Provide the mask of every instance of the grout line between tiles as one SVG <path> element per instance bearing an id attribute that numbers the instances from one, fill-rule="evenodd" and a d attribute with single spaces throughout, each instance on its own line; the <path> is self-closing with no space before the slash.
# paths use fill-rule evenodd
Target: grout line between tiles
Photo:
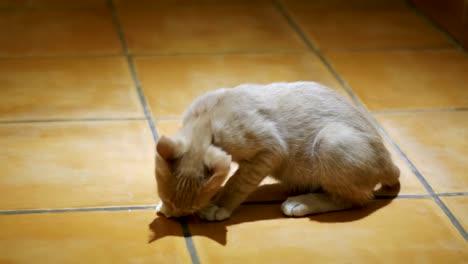
<path id="1" fill-rule="evenodd" d="M 296 49 L 294 50 L 283 50 L 251 51 L 231 51 L 209 52 L 171 52 L 167 53 L 161 52 L 145 52 L 129 53 L 130 57 L 147 58 L 163 57 L 206 56 L 254 56 L 271 55 L 298 54 L 311 52 L 309 49 Z M 114 54 L 63 54 L 57 55 L 53 54 L 49 55 L 41 54 L 43 55 L 0 55 L 0 60 L 17 59 L 86 59 L 109 58 L 114 58 L 125 57 L 126 54 L 116 53 Z M 328 50 L 328 51 L 341 52 L 360 52 L 393 51 L 420 51 L 443 50 L 453 50 L 458 48 L 451 46 L 442 46 L 438 47 L 399 48 L 381 48 L 359 49 L 348 49 L 344 48 Z"/>
<path id="2" fill-rule="evenodd" d="M 301 38 L 308 47 L 320 60 L 327 68 L 331 73 L 339 82 L 343 87 L 351 98 L 355 104 L 361 107 L 360 101 L 356 96 L 349 88 L 345 82 L 338 73 L 334 70 L 332 66 L 324 56 L 315 46 L 308 38 L 298 25 L 294 20 L 277 0 L 272 0 L 272 1 L 279 11 L 285 18 L 289 24 Z"/>
<path id="3" fill-rule="evenodd" d="M 84 212 L 101 212 L 114 211 L 149 210 L 155 210 L 156 206 L 154 205 L 143 205 L 139 206 L 127 206 L 105 207 L 95 207 L 73 208 L 47 209 L 35 209 L 13 210 L 0 210 L 0 215 L 12 215 L 33 214 L 56 213 Z"/>
<path id="4" fill-rule="evenodd" d="M 435 194 L 439 196 L 440 197 L 449 197 L 464 196 L 468 196 L 468 192 L 449 192 L 447 193 L 437 193 Z"/>
<path id="5" fill-rule="evenodd" d="M 434 193 L 433 198 L 435 201 L 447 216 L 458 231 L 459 231 L 466 241 L 468 241 L 468 234 L 461 224 L 455 216 L 442 200 L 440 198 L 436 193 L 435 195 Z"/>
<path id="6" fill-rule="evenodd" d="M 459 50 L 450 43 L 447 44 L 449 45 L 432 46 L 422 47 L 383 47 L 361 48 L 340 48 L 326 49 L 327 52 L 345 52 L 350 53 L 357 52 L 355 53 L 374 52 L 382 52 L 403 51 L 401 52 L 408 51 L 432 51 L 455 50 Z"/>
<path id="7" fill-rule="evenodd" d="M 410 0 L 405 1 L 407 5 L 413 12 L 424 20 L 433 28 L 437 31 L 444 35 L 445 38 L 456 48 L 460 50 L 465 51 L 465 50 L 458 40 L 457 40 L 449 33 L 439 25 L 436 21 L 432 19 L 428 16 L 420 11 Z"/>
<path id="8" fill-rule="evenodd" d="M 146 118 L 142 117 L 140 118 L 136 117 L 134 118 L 88 118 L 66 119 L 40 119 L 34 120 L 36 119 L 28 120 L 8 120 L 0 121 L 0 124 L 14 124 L 33 123 L 50 123 L 71 122 L 108 122 L 129 121 L 139 121 L 146 120 Z"/>
<path id="9" fill-rule="evenodd" d="M 94 207 L 63 208 L 51 209 L 26 209 L 4 210 L 0 210 L 0 215 L 10 215 L 33 214 L 56 213 L 90 212 L 96 212 L 117 211 L 140 210 L 155 210 L 157 205 L 137 205 L 135 206 L 116 206 Z M 400 194 L 396 197 L 392 196 L 377 196 L 376 198 L 377 200 L 400 199 L 412 199 L 431 198 L 432 196 L 428 194 Z M 274 204 L 278 204 L 284 202 L 282 198 L 281 200 L 259 201 L 250 201 L 242 203 L 242 205 Z M 437 195 L 449 197 L 458 196 L 468 196 L 468 192 L 457 192 L 453 193 L 441 193 Z M 182 218 L 180 222 L 183 228 L 184 223 L 185 219 Z"/>
<path id="10" fill-rule="evenodd" d="M 5 12 L 5 11 L 9 12 L 14 11 L 40 11 L 44 10 L 63 11 L 77 11 L 94 9 L 99 8 L 105 8 L 105 5 L 87 6 L 81 6 L 69 7 L 65 6 L 47 5 L 33 5 L 31 6 L 6 6 L 0 7 L 0 12 Z M 31 2 L 33 1 L 28 1 Z"/>
<path id="11" fill-rule="evenodd" d="M 132 76 L 135 85 L 146 117 L 149 125 L 151 129 L 154 141 L 156 143 L 158 139 L 158 136 L 154 121 L 145 96 L 134 65 L 132 56 L 130 53 L 125 39 L 120 20 L 113 2 L 113 0 L 107 0 L 108 7 L 111 10 L 114 22 L 121 44 L 123 50 L 127 60 Z M 192 264 L 198 264 L 200 263 L 196 249 L 193 242 L 191 233 L 188 225 L 184 219 L 180 223 L 184 237 L 186 247 L 189 253 L 191 258 Z"/>
<path id="12" fill-rule="evenodd" d="M 107 4 L 112 14 L 113 19 L 115 27 L 125 56 L 129 67 L 134 84 L 137 90 L 140 101 L 144 111 L 145 116 L 151 129 L 154 140 L 156 142 L 158 138 L 157 133 L 152 117 L 151 112 L 139 80 L 136 71 L 135 66 L 133 62 L 133 59 L 128 49 L 127 43 L 126 43 L 125 39 L 120 20 L 117 14 L 116 9 L 112 0 L 107 0 Z"/>
<path id="13" fill-rule="evenodd" d="M 151 113 L 150 109 L 138 78 L 137 75 L 133 61 L 130 55 L 127 55 L 127 59 L 128 63 L 134 83 L 137 89 L 138 95 L 144 111 L 146 117 L 148 121 L 148 125 L 150 126 L 154 140 L 156 143 L 158 139 L 158 136 L 154 122 Z"/>
<path id="14" fill-rule="evenodd" d="M 181 218 L 179 222 L 181 224 L 183 233 L 185 239 L 186 245 L 188 250 L 193 264 L 200 264 L 200 263 L 193 239 L 190 231 L 189 226 L 185 218 Z"/>
<path id="15" fill-rule="evenodd" d="M 208 52 L 150 52 L 137 52 L 132 55 L 135 57 L 173 57 L 194 56 L 218 56 L 241 55 L 269 55 L 276 54 L 274 55 L 287 54 L 299 54 L 309 52 L 306 48 L 302 49 L 286 50 L 280 50 L 246 51 L 230 51 Z"/>
<path id="16" fill-rule="evenodd" d="M 377 128 L 402 158 L 423 185 L 429 194 L 446 215 L 465 240 L 468 241 L 468 234 L 455 216 L 434 191 L 433 189 L 424 177 L 390 136 L 383 128 L 369 111 L 365 107 L 352 90 L 325 57 L 320 50 L 317 49 L 300 28 L 294 20 L 277 0 L 272 0 L 276 7 L 283 15 L 291 26 L 300 36 L 311 51 L 315 53 L 339 82 L 358 107 L 364 111 Z"/>
<path id="17" fill-rule="evenodd" d="M 109 58 L 119 58 L 124 56 L 120 53 L 116 53 L 114 54 L 54 54 L 46 55 L 48 54 L 36 55 L 31 54 L 15 55 L 0 55 L 0 60 L 17 59 L 88 59 Z"/>

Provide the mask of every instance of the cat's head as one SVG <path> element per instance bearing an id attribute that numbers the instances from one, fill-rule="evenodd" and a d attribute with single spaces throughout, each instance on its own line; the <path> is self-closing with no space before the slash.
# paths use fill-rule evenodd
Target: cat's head
<path id="1" fill-rule="evenodd" d="M 167 217 L 178 217 L 191 214 L 208 205 L 213 196 L 217 193 L 229 173 L 231 162 L 231 156 L 227 154 L 221 149 L 211 144 L 207 147 L 194 149 L 184 138 L 178 137 L 171 138 L 163 136 L 158 141 L 156 149 L 156 171 L 155 171 L 159 197 L 162 199 L 162 207 L 158 210 Z"/>

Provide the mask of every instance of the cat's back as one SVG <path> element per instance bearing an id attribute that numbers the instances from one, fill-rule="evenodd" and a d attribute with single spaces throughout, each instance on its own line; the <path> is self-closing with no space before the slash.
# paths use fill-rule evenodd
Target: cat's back
<path id="1" fill-rule="evenodd" d="M 356 121 L 362 122 L 362 116 L 358 109 L 354 107 L 346 98 L 337 92 L 318 83 L 312 82 L 279 82 L 265 85 L 253 84 L 245 84 L 237 86 L 233 88 L 224 88 L 211 91 L 197 98 L 186 111 L 184 119 L 191 119 L 203 116 L 214 119 L 221 119 L 230 120 L 233 118 L 237 119 L 241 117 L 248 118 L 253 115 L 277 123 L 278 127 L 289 130 L 298 129 L 311 129 L 315 126 L 319 127 L 323 123 L 333 120 L 343 120 L 343 122 Z"/>
<path id="2" fill-rule="evenodd" d="M 228 108 L 233 111 L 254 111 L 259 112 L 278 121 L 292 121 L 297 120 L 301 122 L 308 122 L 317 121 L 325 119 L 338 119 L 359 115 L 359 110 L 352 105 L 345 97 L 334 90 L 314 82 L 292 82 L 288 83 L 282 82 L 265 85 L 247 84 L 238 86 L 232 89 L 225 90 L 225 95 L 224 103 L 221 107 Z"/>
<path id="3" fill-rule="evenodd" d="M 286 141 L 298 141 L 314 137 L 316 132 L 331 122 L 338 122 L 363 132 L 377 135 L 377 131 L 363 112 L 352 104 L 349 99 L 332 89 L 315 82 L 292 82 L 288 83 L 274 83 L 267 85 L 242 85 L 226 92 L 226 103 L 222 104 L 223 111 L 233 112 L 233 116 L 240 112 L 248 114 L 240 114 L 248 119 L 265 122 L 266 121 L 275 123 L 275 126 Z M 255 119 L 249 118 L 253 115 Z"/>

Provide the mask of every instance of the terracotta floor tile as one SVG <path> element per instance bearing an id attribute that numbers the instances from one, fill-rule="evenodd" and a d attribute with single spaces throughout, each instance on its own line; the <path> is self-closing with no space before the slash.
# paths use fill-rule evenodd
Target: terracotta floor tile
<path id="1" fill-rule="evenodd" d="M 77 8 L 100 7 L 106 7 L 106 0 L 69 0 L 65 1 L 61 0 L 2 0 L 0 3 L 0 8 L 68 8 Z"/>
<path id="2" fill-rule="evenodd" d="M 172 120 L 158 120 L 155 122 L 156 128 L 157 131 L 159 136 L 163 135 L 167 136 L 171 136 L 175 135 L 182 125 L 182 120 L 178 119 L 174 119 Z"/>
<path id="3" fill-rule="evenodd" d="M 0 125 L 0 170 L 3 174 L 0 178 L 0 192 L 3 196 L 0 200 L 0 209 L 60 208 L 122 205 L 151 204 L 157 202 L 156 187 L 154 176 L 154 143 L 146 121 L 130 121 L 124 122 L 113 121 L 109 122 L 84 122 L 44 123 L 16 124 Z"/>
<path id="4" fill-rule="evenodd" d="M 465 230 L 468 230 L 468 196 L 455 196 L 453 197 L 440 197 L 443 201 L 449 208 L 458 220 L 461 223 Z"/>
<path id="5" fill-rule="evenodd" d="M 0 263 L 7 263 L 158 263 L 191 263 L 189 254 L 186 248 L 180 224 L 174 221 L 157 218 L 153 210 L 143 211 L 90 212 L 70 213 L 9 215 L 0 216 Z M 155 235 L 162 238 L 153 241 Z"/>
<path id="6" fill-rule="evenodd" d="M 100 55 L 119 54 L 121 51 L 121 45 L 117 33 L 114 28 L 112 17 L 110 11 L 104 8 L 83 9 L 75 10 L 51 9 L 21 9 L 9 10 L 11 9 L 0 10 L 0 52 L 0 56 L 25 56 L 74 55 Z"/>
<path id="7" fill-rule="evenodd" d="M 282 81 L 296 81 L 303 80 L 316 81 L 337 89 L 344 93 L 341 89 L 339 84 L 333 76 L 317 57 L 309 53 L 284 53 L 280 54 L 242 55 L 196 56 L 142 57 L 135 58 L 136 69 L 155 118 L 180 116 L 194 98 L 210 90 L 225 87 L 232 87 L 244 83 L 268 83 Z"/>
<path id="8" fill-rule="evenodd" d="M 332 64 L 368 108 L 372 110 L 411 109 L 468 107 L 468 91 L 467 87 L 468 79 L 468 57 L 463 51 L 455 50 L 427 50 L 425 51 L 346 52 L 331 52 L 327 54 Z"/>
<path id="9" fill-rule="evenodd" d="M 392 9 L 408 8 L 408 4 L 403 0 L 316 0 L 312 1 L 308 0 L 279 0 L 280 3 L 289 8 L 300 8 L 304 7 L 315 10 L 321 10 L 325 9 L 334 10 L 346 10 L 353 9 L 370 10 L 378 8 Z"/>
<path id="10" fill-rule="evenodd" d="M 213 5 L 213 4 L 217 5 L 221 5 L 244 4 L 248 4 L 253 2 L 256 3 L 272 3 L 268 0 L 225 0 L 221 1 L 217 0 L 138 0 L 138 6 L 153 7 L 160 7 L 166 5 Z M 121 8 L 130 8 L 135 6 L 134 0 L 114 0 L 117 6 Z"/>
<path id="11" fill-rule="evenodd" d="M 385 144 L 391 153 L 395 163 L 400 169 L 401 174 L 400 179 L 401 186 L 399 194 L 427 194 L 427 192 L 409 167 L 397 153 L 393 149 L 388 143 Z M 277 181 L 271 178 L 266 178 L 261 184 L 261 186 L 249 197 L 248 202 L 271 201 L 280 201 L 286 199 L 290 194 L 287 190 L 282 187 Z M 178 130 L 181 126 L 181 120 L 161 120 L 156 122 L 156 127 L 159 135 L 166 135 L 168 136 L 175 135 Z M 389 192 L 380 192 L 379 195 L 393 195 Z M 238 168 L 233 166 L 232 173 Z"/>
<path id="12" fill-rule="evenodd" d="M 152 7 L 147 5 L 127 6 L 119 8 L 119 12 L 122 22 L 123 29 L 131 52 L 136 53 L 172 53 L 217 52 L 253 52 L 287 50 L 307 49 L 305 45 L 278 10 L 270 3 L 260 4 L 253 3 L 246 5 L 175 5 Z"/>
<path id="13" fill-rule="evenodd" d="M 468 191 L 468 179 L 466 175 L 468 168 L 468 112 L 463 111 L 459 112 L 435 112 L 391 115 L 376 115 L 377 118 L 384 128 L 427 180 L 436 192 L 461 192 Z"/>
<path id="14" fill-rule="evenodd" d="M 394 263 L 398 262 L 411 263 L 463 263 L 468 258 L 468 245 L 444 214 L 431 199 L 398 199 L 385 206 L 386 201 L 376 202 L 366 209 L 317 215 L 309 218 L 284 218 L 280 210 L 280 205 L 250 205 L 241 207 L 231 220 L 217 223 L 195 222 L 189 225 L 201 263 L 247 263 L 252 260 L 263 263 L 284 263 L 284 259 L 291 263 L 307 263 L 312 259 L 318 263 L 333 263 L 346 261 L 356 263 Z"/>
<path id="15" fill-rule="evenodd" d="M 347 9 L 340 8 L 336 9 L 331 8 L 327 9 L 317 9 L 315 4 L 310 5 L 292 5 L 288 9 L 291 14 L 308 37 L 319 49 L 326 50 L 347 49 L 345 50 L 362 49 L 404 48 L 445 47 L 450 47 L 451 45 L 448 39 L 417 14 L 407 8 L 375 8 L 370 10 L 357 8 Z"/>
<path id="16" fill-rule="evenodd" d="M 125 59 L 118 57 L 98 58 L 22 58 L 0 59 L 0 85 L 2 90 L 0 98 L 0 120 L 56 119 L 81 118 L 125 118 L 144 117 L 138 97 Z"/>

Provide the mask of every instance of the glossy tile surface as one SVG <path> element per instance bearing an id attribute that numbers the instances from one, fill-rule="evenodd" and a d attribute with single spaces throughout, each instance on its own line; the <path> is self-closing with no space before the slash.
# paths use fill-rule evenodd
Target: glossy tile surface
<path id="1" fill-rule="evenodd" d="M 308 0 L 279 0 L 280 3 L 289 8 L 296 8 L 303 7 L 308 8 L 314 10 L 347 10 L 352 9 L 367 10 L 371 11 L 375 9 L 384 9 L 408 8 L 406 1 L 402 0 L 316 0 L 312 1 Z"/>
<path id="2" fill-rule="evenodd" d="M 0 263 L 6 263 L 143 263 L 191 263 L 180 225 L 175 221 L 156 218 L 153 209 L 143 211 L 91 212 L 18 215 L 0 215 Z"/>
<path id="3" fill-rule="evenodd" d="M 0 120 L 25 120 L 103 118 L 131 118 L 144 117 L 136 89 L 134 85 L 124 57 L 101 58 L 26 58 L 0 59 L 0 84 L 1 88 L 0 105 Z"/>
<path id="4" fill-rule="evenodd" d="M 366 209 L 317 215 L 309 218 L 284 218 L 278 205 L 250 205 L 241 207 L 230 221 L 209 224 L 202 222 L 189 224 L 202 263 L 242 263 L 253 259 L 263 263 L 284 263 L 285 258 L 292 263 L 308 262 L 312 259 L 318 263 L 340 262 L 346 259 L 361 263 L 394 263 L 397 258 L 409 263 L 437 263 L 444 261 L 455 263 L 463 263 L 468 256 L 468 246 L 444 214 L 431 199 L 404 199 L 394 201 L 385 206 L 386 201 L 376 202 Z"/>
<path id="5" fill-rule="evenodd" d="M 259 3 L 228 5 L 171 5 L 155 6 L 141 4 L 137 6 L 127 4 L 119 8 L 123 28 L 130 50 L 134 53 L 192 53 L 235 52 L 257 52 L 305 49 L 305 45 L 301 41 L 299 37 L 281 14 L 272 4 L 268 3 Z"/>
<path id="6" fill-rule="evenodd" d="M 297 5 L 291 4 L 287 9 L 312 42 L 321 50 L 352 50 L 392 48 L 413 48 L 436 47 L 448 47 L 451 45 L 447 38 L 440 32 L 433 28 L 429 23 L 409 9 L 404 7 L 390 8 L 384 6 L 380 8 L 366 8 L 364 3 L 353 5 L 348 3 L 349 9 L 345 5 L 338 8 L 323 8 L 328 5 L 319 6 L 312 1 L 311 5 Z"/>
<path id="7" fill-rule="evenodd" d="M 307 81 L 316 81 L 340 90 L 340 85 L 333 76 L 317 57 L 309 53 L 281 53 L 280 54 L 240 55 L 198 56 L 137 57 L 135 63 L 140 80 L 152 110 L 154 118 L 180 116 L 194 98 L 210 90 L 226 87 L 233 87 L 243 83 L 258 83 L 265 84 L 273 82 L 302 80 Z"/>
<path id="8" fill-rule="evenodd" d="M 327 55 L 331 63 L 342 76 L 348 84 L 370 110 L 379 110 L 445 108 L 457 108 L 468 107 L 468 91 L 467 87 L 468 79 L 468 55 L 462 51 L 456 50 L 430 50 L 424 51 L 380 51 L 358 52 L 329 52 Z"/>
<path id="9" fill-rule="evenodd" d="M 453 213 L 457 219 L 465 229 L 466 231 L 468 228 L 468 196 L 456 196 L 452 197 L 448 196 L 450 197 L 443 197 L 441 198 L 442 200 L 448 207 Z"/>
<path id="10" fill-rule="evenodd" d="M 2 0 L 0 3 L 0 8 L 55 8 L 60 8 L 73 9 L 95 7 L 106 7 L 106 0 L 69 0 L 65 1 L 61 0 Z"/>
<path id="11" fill-rule="evenodd" d="M 387 115 L 378 115 L 377 118 L 385 129 L 431 185 L 436 192 L 463 192 L 468 190 L 468 179 L 465 174 L 468 170 L 468 111 L 461 111 L 459 112 L 436 112 L 407 114 Z"/>
<path id="12" fill-rule="evenodd" d="M 180 5 L 205 5 L 203 6 L 212 5 L 223 5 L 242 4 L 255 3 L 253 4 L 262 3 L 272 3 L 268 0 L 225 0 L 221 1 L 217 0 L 138 0 L 138 6 L 149 7 L 173 6 Z M 117 5 L 122 8 L 128 8 L 136 6 L 133 0 L 113 0 Z"/>
<path id="13" fill-rule="evenodd" d="M 167 136 L 171 136 L 176 135 L 177 131 L 181 128 L 182 124 L 182 120 L 178 119 L 172 119 L 170 120 L 157 120 L 155 124 L 159 136 L 163 135 Z"/>
<path id="14" fill-rule="evenodd" d="M 112 121 L 110 122 L 76 122 L 17 124 L 0 125 L 0 166 L 2 173 L 0 180 L 0 192 L 3 196 L 0 200 L 0 210 L 11 209 L 60 208 L 145 204 L 153 204 L 158 201 L 154 176 L 154 143 L 146 121 Z"/>
<path id="15" fill-rule="evenodd" d="M 104 7 L 99 8 L 79 9 L 74 10 L 70 9 L 10 9 L 0 10 L 0 52 L 0 56 L 4 57 L 27 56 L 88 55 L 112 55 L 121 53 L 121 48 L 117 33 L 114 27 L 111 12 Z"/>

